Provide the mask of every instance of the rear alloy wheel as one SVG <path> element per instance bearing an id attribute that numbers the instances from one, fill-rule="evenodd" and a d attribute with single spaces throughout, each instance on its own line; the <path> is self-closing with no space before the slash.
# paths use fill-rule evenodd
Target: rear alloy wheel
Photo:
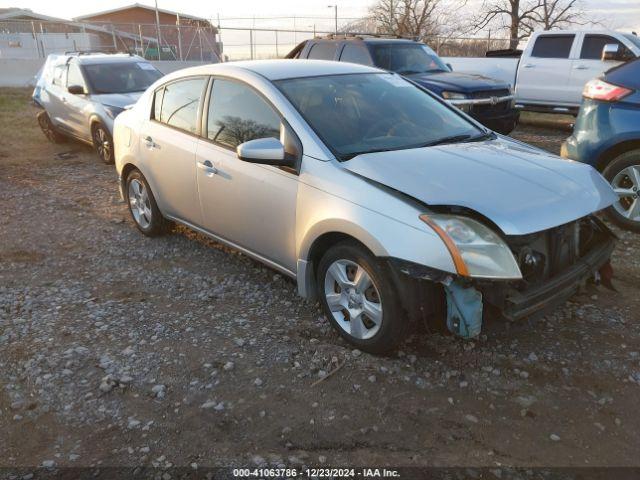
<path id="1" fill-rule="evenodd" d="M 158 208 L 154 197 L 146 180 L 140 171 L 136 170 L 132 170 L 127 177 L 125 191 L 130 212 L 137 227 L 142 233 L 148 236 L 157 236 L 162 234 L 169 230 L 170 224 L 162 215 Z"/>
<path id="2" fill-rule="evenodd" d="M 362 350 L 374 353 L 385 353 L 395 348 L 405 337 L 407 330 L 407 319 L 401 307 L 395 287 L 391 282 L 385 265 L 359 244 L 348 242 L 337 244 L 327 251 L 319 262 L 316 279 L 319 299 L 326 316 L 342 337 Z"/>
<path id="3" fill-rule="evenodd" d="M 93 145 L 100 159 L 106 164 L 113 164 L 114 160 L 113 141 L 111 136 L 104 126 L 100 124 L 96 124 L 92 129 Z"/>
<path id="4" fill-rule="evenodd" d="M 610 183 L 612 187 L 618 196 L 618 201 L 606 211 L 612 221 L 622 227 L 636 232 L 640 232 L 640 150 L 634 150 L 625 153 L 615 158 L 605 169 L 603 174 Z"/>
<path id="5" fill-rule="evenodd" d="M 49 116 L 46 111 L 40 111 L 37 116 L 38 123 L 42 131 L 48 140 L 53 143 L 62 143 L 64 140 L 64 136 L 58 132 L 56 128 L 53 124 Z"/>

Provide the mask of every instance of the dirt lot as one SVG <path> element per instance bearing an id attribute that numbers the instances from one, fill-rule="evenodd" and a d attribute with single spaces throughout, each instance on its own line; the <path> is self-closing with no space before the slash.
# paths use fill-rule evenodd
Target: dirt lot
<path id="1" fill-rule="evenodd" d="M 415 334 L 394 357 L 374 357 L 352 349 L 333 332 L 317 306 L 298 299 L 293 282 L 247 258 L 182 227 L 169 236 L 151 240 L 138 233 L 118 195 L 114 168 L 100 164 L 89 148 L 73 143 L 52 145 L 40 134 L 25 90 L 0 90 L 0 432 L 0 467 L 65 466 L 210 466 L 219 465 L 356 466 L 381 465 L 410 466 L 640 466 L 640 417 L 637 404 L 640 393 L 640 237 L 623 232 L 613 260 L 619 294 L 594 286 L 542 321 L 492 325 L 478 341 L 466 342 L 439 335 Z M 567 132 L 521 126 L 513 136 L 556 152 Z M 319 384 L 313 384 L 339 366 L 343 367 Z"/>

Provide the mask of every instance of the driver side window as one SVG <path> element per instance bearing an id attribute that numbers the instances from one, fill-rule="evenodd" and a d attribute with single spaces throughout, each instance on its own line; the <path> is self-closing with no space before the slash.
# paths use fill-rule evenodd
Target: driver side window
<path id="1" fill-rule="evenodd" d="M 65 64 L 63 65 L 59 65 L 55 67 L 53 74 L 53 79 L 52 83 L 57 86 L 66 87 L 67 65 Z"/>
<path id="2" fill-rule="evenodd" d="M 209 104 L 207 122 L 207 138 L 227 148 L 234 149 L 240 144 L 253 139 L 273 137 L 279 140 L 281 123 L 280 117 L 268 103 L 251 88 L 238 82 L 222 79 L 215 79 L 213 85 L 212 96 Z"/>
<path id="3" fill-rule="evenodd" d="M 75 63 L 71 63 L 69 66 L 67 76 L 67 87 L 74 85 L 78 85 L 86 89 L 84 78 L 80 70 L 79 66 Z"/>

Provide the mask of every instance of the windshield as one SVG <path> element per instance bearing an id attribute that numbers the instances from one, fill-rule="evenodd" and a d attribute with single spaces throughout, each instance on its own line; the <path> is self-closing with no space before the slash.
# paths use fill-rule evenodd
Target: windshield
<path id="1" fill-rule="evenodd" d="M 640 49 L 640 38 L 635 35 L 631 34 L 623 34 L 626 38 L 630 40 L 636 47 Z"/>
<path id="2" fill-rule="evenodd" d="M 144 91 L 162 75 L 153 65 L 147 62 L 124 62 L 122 63 L 115 63 L 93 64 L 83 65 L 84 72 L 92 88 L 92 92 L 96 94 L 128 93 Z"/>
<path id="3" fill-rule="evenodd" d="M 406 74 L 421 73 L 439 71 L 450 71 L 444 62 L 431 50 L 426 45 L 408 43 L 404 44 L 395 43 L 397 44 L 390 44 L 376 45 L 372 47 L 374 62 L 377 67 L 401 74 Z"/>
<path id="4" fill-rule="evenodd" d="M 486 137 L 486 133 L 456 112 L 413 84 L 394 74 L 373 73 L 369 74 L 354 74 L 288 79 L 275 82 L 318 135 L 340 160 L 347 160 L 359 154 L 365 153 L 413 148 L 457 141 L 468 141 Z"/>

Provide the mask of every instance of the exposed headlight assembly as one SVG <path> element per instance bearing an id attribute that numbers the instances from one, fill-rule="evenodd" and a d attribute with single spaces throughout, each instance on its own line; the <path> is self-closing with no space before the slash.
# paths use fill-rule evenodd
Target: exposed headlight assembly
<path id="1" fill-rule="evenodd" d="M 442 96 L 444 99 L 451 100 L 462 100 L 467 98 L 466 94 L 456 92 L 444 91 L 442 92 Z"/>
<path id="2" fill-rule="evenodd" d="M 437 214 L 422 214 L 419 218 L 433 229 L 444 242 L 451 255 L 458 274 L 467 277 L 502 279 L 521 279 L 522 276 L 516 260 L 506 243 L 496 234 L 480 222 L 464 216 Z"/>

